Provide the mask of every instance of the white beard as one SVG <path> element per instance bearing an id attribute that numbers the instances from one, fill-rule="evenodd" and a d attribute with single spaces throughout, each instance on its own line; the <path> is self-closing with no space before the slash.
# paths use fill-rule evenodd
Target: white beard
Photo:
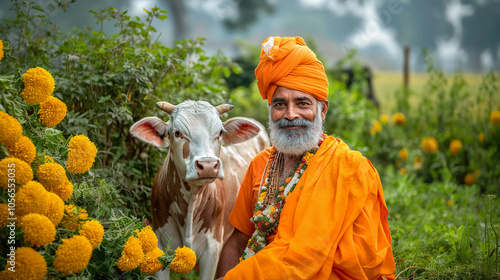
<path id="1" fill-rule="evenodd" d="M 313 121 L 309 121 L 305 119 L 295 119 L 291 120 L 283 119 L 274 122 L 269 113 L 270 140 L 277 150 L 287 155 L 300 156 L 314 148 L 318 148 L 318 143 L 323 134 L 323 122 L 321 118 L 321 104 L 318 103 L 317 113 Z M 301 127 L 296 129 L 285 129 L 290 126 L 296 126 Z"/>

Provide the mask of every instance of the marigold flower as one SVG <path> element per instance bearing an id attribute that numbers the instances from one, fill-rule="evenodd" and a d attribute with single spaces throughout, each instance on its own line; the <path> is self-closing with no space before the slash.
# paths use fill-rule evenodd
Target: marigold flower
<path id="1" fill-rule="evenodd" d="M 3 51 L 4 45 L 3 47 L 3 42 L 4 41 L 0 40 L 0 61 L 4 56 L 4 49 Z"/>
<path id="2" fill-rule="evenodd" d="M 38 179 L 44 186 L 48 188 L 52 188 L 61 185 L 63 182 L 68 180 L 64 168 L 60 164 L 56 163 L 46 163 L 39 166 L 37 174 Z"/>
<path id="3" fill-rule="evenodd" d="M 29 247 L 20 247 L 15 250 L 15 272 L 8 270 L 11 266 L 9 261 L 5 267 L 5 270 L 0 273 L 0 279 L 10 279 L 23 280 L 27 279 L 38 280 L 44 279 L 47 272 L 47 265 L 44 258 L 38 252 L 33 249 Z"/>
<path id="4" fill-rule="evenodd" d="M 395 113 L 393 116 L 392 121 L 393 119 L 393 124 L 397 126 L 405 126 L 406 124 L 406 119 L 404 114 L 400 113 Z"/>
<path id="5" fill-rule="evenodd" d="M 470 186 L 476 183 L 477 183 L 477 177 L 479 177 L 479 173 L 477 171 L 476 174 L 470 172 L 466 174 L 464 178 L 464 183 Z"/>
<path id="6" fill-rule="evenodd" d="M 0 127 L 3 129 L 0 129 L 0 142 L 8 146 L 15 144 L 21 137 L 23 130 L 21 124 L 15 118 L 8 114 L 4 112 L 0 111 Z"/>
<path id="7" fill-rule="evenodd" d="M 480 133 L 478 136 L 480 143 L 483 143 L 485 138 L 485 137 L 484 133 Z"/>
<path id="8" fill-rule="evenodd" d="M 117 263 L 118 268 L 122 271 L 130 271 L 138 267 L 144 258 L 144 254 L 140 242 L 138 238 L 131 235 L 123 247 L 122 255 Z"/>
<path id="9" fill-rule="evenodd" d="M 382 127 L 381 123 L 377 120 L 373 120 L 372 124 L 375 131 L 376 132 L 380 132 L 382 131 Z"/>
<path id="10" fill-rule="evenodd" d="M 62 274 L 77 273 L 84 269 L 88 265 L 92 252 L 92 246 L 88 239 L 83 236 L 76 235 L 71 238 L 67 239 L 62 239 L 62 243 L 57 249 L 55 254 L 54 265 L 53 263 L 55 269 Z"/>
<path id="11" fill-rule="evenodd" d="M 0 203 L 0 227 L 5 227 L 7 224 L 7 220 L 10 216 L 9 210 L 8 209 L 8 205 L 5 203 Z"/>
<path id="12" fill-rule="evenodd" d="M 387 124 L 389 121 L 389 116 L 385 114 L 381 114 L 379 117 L 380 122 L 383 124 Z"/>
<path id="13" fill-rule="evenodd" d="M 72 204 L 68 204 L 70 205 L 64 205 L 64 214 L 61 223 L 62 226 L 70 230 L 76 230 L 76 229 L 81 227 L 81 221 L 89 219 L 88 218 L 88 214 L 86 210 L 82 208 L 76 206 Z"/>
<path id="14" fill-rule="evenodd" d="M 456 139 L 450 143 L 449 148 L 450 154 L 454 156 L 458 155 L 459 152 L 462 146 L 462 142 L 460 140 Z"/>
<path id="15" fill-rule="evenodd" d="M 175 251 L 176 256 L 175 256 L 170 265 L 171 272 L 172 271 L 178 273 L 187 273 L 191 271 L 194 267 L 196 263 L 196 257 L 195 252 L 191 249 L 185 246 L 181 248 L 177 248 Z"/>
<path id="16" fill-rule="evenodd" d="M 495 125 L 499 125 L 500 123 L 500 111 L 493 111 L 490 115 L 490 122 Z"/>
<path id="17" fill-rule="evenodd" d="M 157 248 L 158 240 L 156 235 L 153 231 L 151 227 L 152 226 L 147 226 L 140 230 L 140 232 L 136 230 L 142 249 L 144 253 L 147 253 L 151 251 L 155 248 Z"/>
<path id="18" fill-rule="evenodd" d="M 22 185 L 30 182 L 33 178 L 33 172 L 31 168 L 27 163 L 22 160 L 17 158 L 9 157 L 10 158 L 5 158 L 0 161 L 0 186 L 5 189 L 8 189 L 9 185 L 14 183 L 18 185 Z"/>
<path id="19" fill-rule="evenodd" d="M 371 126 L 373 127 L 370 127 L 370 135 L 372 136 L 376 135 L 377 132 L 376 131 L 375 127 Z"/>
<path id="20" fill-rule="evenodd" d="M 48 127 L 53 127 L 61 122 L 64 118 L 66 116 L 67 108 L 66 104 L 57 98 L 50 96 L 45 101 L 41 103 L 40 108 L 38 112 L 40 115 L 40 119 L 41 123 Z"/>
<path id="21" fill-rule="evenodd" d="M 22 136 L 17 142 L 12 145 L 6 147 L 9 154 L 12 157 L 18 158 L 24 161 L 30 165 L 33 161 L 36 155 L 36 148 L 35 146 L 29 138 L 25 136 Z"/>
<path id="22" fill-rule="evenodd" d="M 46 245 L 54 241 L 56 234 L 56 229 L 54 225 L 49 218 L 46 217 L 46 216 L 34 213 L 30 213 L 22 217 L 21 220 L 20 225 L 22 228 L 23 235 L 26 242 L 30 243 L 31 246 L 36 246 L 38 247 Z"/>
<path id="23" fill-rule="evenodd" d="M 101 242 L 103 238 L 104 234 L 104 230 L 102 225 L 101 225 L 99 221 L 93 220 L 84 223 L 80 231 L 79 232 L 80 235 L 84 236 L 88 239 L 91 244 L 93 249 L 97 248 Z"/>
<path id="24" fill-rule="evenodd" d="M 68 180 L 65 180 L 61 185 L 54 187 L 47 188 L 47 190 L 56 194 L 64 201 L 65 201 L 71 198 L 73 191 L 73 187 L 72 183 Z"/>
<path id="25" fill-rule="evenodd" d="M 53 78 L 49 72 L 43 68 L 39 67 L 29 69 L 23 76 L 25 86 L 23 91 L 20 95 L 26 103 L 34 105 L 39 104 L 47 99 L 53 92 L 55 87 L 55 83 Z"/>
<path id="26" fill-rule="evenodd" d="M 140 271 L 143 273 L 149 274 L 153 274 L 163 269 L 162 263 L 157 259 L 165 254 L 164 253 L 163 251 L 157 247 L 151 251 L 146 254 L 140 266 Z"/>
<path id="27" fill-rule="evenodd" d="M 57 194 L 50 192 L 48 194 L 48 199 L 47 208 L 43 215 L 47 216 L 50 219 L 52 223 L 56 226 L 60 223 L 63 217 L 64 213 L 64 202 Z"/>
<path id="28" fill-rule="evenodd" d="M 79 135 L 72 138 L 68 144 L 69 148 L 68 158 L 67 165 L 67 170 L 72 173 L 76 174 L 83 173 L 87 172 L 92 166 L 94 162 L 97 153 L 97 149 L 94 143 L 89 140 L 89 138 L 84 135 Z"/>
<path id="29" fill-rule="evenodd" d="M 400 157 L 401 160 L 405 162 L 409 161 L 408 160 L 408 152 L 406 148 L 402 148 L 399 153 Z"/>
<path id="30" fill-rule="evenodd" d="M 407 172 L 408 171 L 404 168 L 401 168 L 399 171 L 399 172 L 401 175 L 405 175 Z"/>
<path id="31" fill-rule="evenodd" d="M 428 154 L 431 154 L 437 151 L 439 147 L 437 140 L 433 137 L 429 136 L 428 137 L 424 137 L 421 141 L 421 146 L 424 152 Z"/>
<path id="32" fill-rule="evenodd" d="M 23 216 L 32 213 L 43 214 L 47 209 L 49 194 L 41 184 L 35 181 L 31 181 L 26 184 L 22 186 L 16 194 L 16 215 Z"/>
<path id="33" fill-rule="evenodd" d="M 416 170 L 420 170 L 422 167 L 423 163 L 423 159 L 421 157 L 417 156 L 414 159 L 414 166 Z"/>

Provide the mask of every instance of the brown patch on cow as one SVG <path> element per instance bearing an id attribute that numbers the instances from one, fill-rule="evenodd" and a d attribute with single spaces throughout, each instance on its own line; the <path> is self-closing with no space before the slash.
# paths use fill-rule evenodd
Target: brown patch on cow
<path id="1" fill-rule="evenodd" d="M 168 160 L 165 161 L 161 169 L 156 176 L 151 196 L 153 221 L 153 229 L 155 230 L 165 225 L 173 213 L 181 226 L 185 226 L 185 217 L 187 216 L 188 204 L 182 197 L 181 188 L 186 185 L 178 174 L 172 159 L 170 155 L 167 155 Z M 174 203 L 176 203 L 176 208 L 171 208 Z"/>
<path id="2" fill-rule="evenodd" d="M 186 159 L 189 155 L 189 143 L 190 142 L 186 141 L 183 146 L 183 158 Z"/>
<path id="3" fill-rule="evenodd" d="M 212 183 L 201 187 L 196 196 L 197 202 L 197 206 L 194 210 L 193 216 L 195 221 L 201 222 L 200 232 L 204 232 L 209 231 L 213 232 L 213 236 L 217 241 L 222 242 L 222 230 L 224 215 L 221 213 L 224 211 L 225 201 L 224 182 L 218 179 Z"/>

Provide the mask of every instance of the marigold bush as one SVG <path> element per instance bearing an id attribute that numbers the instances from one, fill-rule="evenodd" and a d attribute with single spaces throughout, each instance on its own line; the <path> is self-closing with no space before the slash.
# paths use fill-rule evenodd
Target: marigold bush
<path id="1" fill-rule="evenodd" d="M 41 214 L 45 213 L 48 207 L 49 194 L 41 184 L 35 181 L 31 181 L 21 187 L 16 194 L 16 215 L 21 217 L 30 213 L 34 213 Z"/>
<path id="2" fill-rule="evenodd" d="M 36 148 L 35 146 L 29 138 L 25 136 L 21 136 L 18 141 L 12 145 L 6 147 L 9 154 L 12 157 L 18 158 L 24 161 L 29 164 L 31 164 L 35 158 L 36 154 Z"/>
<path id="3" fill-rule="evenodd" d="M 53 77 L 46 69 L 39 67 L 28 69 L 23 75 L 25 87 L 24 88 L 20 95 L 26 103 L 34 105 L 39 104 L 46 100 L 53 92 L 55 87 L 55 83 Z"/>
<path id="4" fill-rule="evenodd" d="M 93 248 L 94 249 L 98 247 L 102 240 L 104 235 L 104 229 L 100 222 L 99 222 L 95 220 L 91 220 L 84 223 L 80 231 L 79 230 L 79 234 L 87 238 L 91 244 Z"/>
<path id="5" fill-rule="evenodd" d="M 10 146 L 14 144 L 21 138 L 23 131 L 22 127 L 18 120 L 8 114 L 4 112 L 0 111 L 0 127 L 2 128 L 0 131 L 0 143 L 7 145 L 5 146 Z"/>
<path id="6" fill-rule="evenodd" d="M 21 185 L 25 184 L 29 182 L 33 179 L 33 172 L 31 168 L 27 163 L 22 160 L 17 158 L 9 157 L 10 158 L 5 158 L 0 161 L 0 186 L 5 189 L 8 189 L 9 185 L 14 183 Z"/>
<path id="7" fill-rule="evenodd" d="M 22 217 L 20 224 L 23 234 L 25 242 L 30 243 L 31 246 L 36 246 L 38 247 L 46 245 L 54 241 L 56 234 L 56 229 L 54 225 L 50 219 L 46 216 L 34 213 L 30 213 Z"/>
<path id="8" fill-rule="evenodd" d="M 92 254 L 92 246 L 88 239 L 83 236 L 76 235 L 71 238 L 62 240 L 62 244 L 57 248 L 55 255 L 54 264 L 54 268 L 59 272 L 63 274 L 77 273 L 84 269 L 88 265 L 90 258 Z"/>
<path id="9" fill-rule="evenodd" d="M 84 135 L 79 135 L 72 138 L 68 144 L 69 148 L 68 158 L 67 165 L 67 170 L 72 173 L 77 174 L 84 173 L 88 171 L 92 166 L 94 162 L 97 153 L 97 149 L 94 143 L 90 141 L 88 137 Z"/>
<path id="10" fill-rule="evenodd" d="M 4 271 L 0 272 L 0 279 L 32 280 L 43 280 L 47 272 L 47 265 L 45 259 L 38 252 L 31 248 L 27 247 L 20 247 L 15 250 L 15 268 L 13 268 L 15 272 L 10 271 L 11 264 L 9 261 L 7 264 Z"/>
<path id="11" fill-rule="evenodd" d="M 62 121 L 66 115 L 67 109 L 66 104 L 57 98 L 50 96 L 45 101 L 41 103 L 39 112 L 40 116 L 40 120 L 43 125 L 50 127 L 54 127 Z"/>

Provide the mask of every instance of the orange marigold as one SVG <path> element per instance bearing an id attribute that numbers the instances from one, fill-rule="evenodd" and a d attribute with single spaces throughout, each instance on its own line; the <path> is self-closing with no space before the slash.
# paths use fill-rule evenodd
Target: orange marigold
<path id="1" fill-rule="evenodd" d="M 0 186 L 5 189 L 14 186 L 11 184 L 21 185 L 25 184 L 29 182 L 33 179 L 33 172 L 30 166 L 26 162 L 22 160 L 17 158 L 9 157 L 10 158 L 5 158 L 0 161 Z"/>
<path id="2" fill-rule="evenodd" d="M 4 49 L 3 42 L 4 41 L 0 40 L 0 59 L 1 61 L 4 56 L 4 52 L 3 47 Z"/>
<path id="3" fill-rule="evenodd" d="M 94 249 L 98 247 L 102 240 L 104 235 L 104 229 L 102 225 L 99 222 L 95 220 L 91 220 L 84 223 L 80 231 L 79 230 L 79 234 L 86 237 L 90 242 L 93 248 Z"/>
<path id="4" fill-rule="evenodd" d="M 63 217 L 64 213 L 64 202 L 57 194 L 50 192 L 48 194 L 48 199 L 47 208 L 44 214 L 46 216 L 50 219 L 52 223 L 56 226 L 60 223 Z"/>
<path id="5" fill-rule="evenodd" d="M 449 148 L 450 154 L 454 156 L 458 155 L 459 152 L 462 146 L 462 142 L 460 140 L 456 139 L 450 143 Z"/>
<path id="6" fill-rule="evenodd" d="M 408 152 L 406 148 L 402 148 L 400 151 L 400 159 L 405 162 L 409 161 L 408 160 Z"/>
<path id="7" fill-rule="evenodd" d="M 22 136 L 17 142 L 12 145 L 6 147 L 9 154 L 12 157 L 18 158 L 24 161 L 29 164 L 31 164 L 35 158 L 36 154 L 36 148 L 35 146 L 29 138 L 25 136 Z"/>
<path id="8" fill-rule="evenodd" d="M 64 118 L 66 116 L 67 108 L 66 104 L 57 98 L 50 96 L 45 101 L 41 103 L 40 108 L 38 112 L 40 115 L 40 119 L 41 123 L 48 127 L 53 127 L 61 122 Z"/>
<path id="9" fill-rule="evenodd" d="M 10 217 L 10 213 L 8 207 L 9 206 L 5 203 L 0 203 L 0 228 L 6 227 L 8 219 Z"/>
<path id="10" fill-rule="evenodd" d="M 118 268 L 122 271 L 130 271 L 138 267 L 144 258 L 144 254 L 142 249 L 140 243 L 139 239 L 131 235 L 123 247 L 122 255 L 117 263 Z"/>
<path id="11" fill-rule="evenodd" d="M 139 239 L 142 248 L 144 253 L 147 253 L 151 251 L 155 248 L 156 248 L 158 244 L 158 240 L 156 235 L 153 231 L 151 227 L 152 226 L 146 226 L 140 230 L 136 230 L 137 236 Z"/>
<path id="12" fill-rule="evenodd" d="M 397 126 L 405 126 L 406 124 L 406 119 L 404 114 L 400 113 L 395 113 L 393 116 L 393 124 Z"/>
<path id="13" fill-rule="evenodd" d="M 49 197 L 49 194 L 41 184 L 35 181 L 31 181 L 26 184 L 22 186 L 16 194 L 16 215 L 23 216 L 32 213 L 43 214 L 47 209 Z"/>
<path id="14" fill-rule="evenodd" d="M 68 180 L 65 180 L 61 185 L 54 187 L 47 188 L 47 190 L 56 194 L 64 201 L 66 201 L 71 198 L 73 191 L 73 187 L 72 183 Z"/>
<path id="15" fill-rule="evenodd" d="M 490 115 L 490 122 L 495 125 L 499 125 L 500 123 L 500 111 L 493 111 Z"/>
<path id="16" fill-rule="evenodd" d="M 38 247 L 46 245 L 54 241 L 56 234 L 56 229 L 54 225 L 49 218 L 46 217 L 46 216 L 34 213 L 30 213 L 22 217 L 21 220 L 20 225 L 22 229 L 24 240 L 32 246 L 36 246 Z"/>
<path id="17" fill-rule="evenodd" d="M 424 137 L 421 141 L 421 146 L 424 152 L 428 154 L 430 154 L 434 153 L 438 150 L 439 146 L 437 141 L 434 137 L 428 136 L 429 137 Z"/>
<path id="18" fill-rule="evenodd" d="M 387 124 L 389 121 L 389 116 L 385 114 L 381 114 L 379 117 L 380 122 L 383 124 Z"/>
<path id="19" fill-rule="evenodd" d="M 64 182 L 68 180 L 66 174 L 64 167 L 57 163 L 46 163 L 39 166 L 37 173 L 37 177 L 40 182 L 47 188 L 52 188 L 60 185 Z"/>
<path id="20" fill-rule="evenodd" d="M 68 144 L 69 148 L 68 158 L 67 165 L 67 170 L 72 173 L 76 174 L 83 173 L 87 172 L 92 166 L 94 162 L 97 153 L 97 149 L 94 143 L 90 141 L 88 137 L 84 135 L 79 135 L 72 138 Z"/>
<path id="21" fill-rule="evenodd" d="M 20 247 L 15 250 L 15 267 L 13 267 L 14 271 L 8 269 L 11 268 L 11 262 L 6 263 L 5 270 L 0 273 L 0 279 L 7 279 L 24 280 L 28 279 L 33 280 L 43 280 L 47 272 L 47 265 L 44 257 L 40 255 L 40 253 L 29 247 Z"/>
<path id="22" fill-rule="evenodd" d="M 82 208 L 76 206 L 72 204 L 68 204 L 70 205 L 64 205 L 65 210 L 61 224 L 64 228 L 66 228 L 70 230 L 76 230 L 76 229 L 81 227 L 82 220 L 83 221 L 88 219 L 88 214 L 86 210 Z"/>
<path id="23" fill-rule="evenodd" d="M 187 273 L 191 271 L 194 267 L 196 263 L 196 257 L 195 252 L 191 249 L 185 246 L 181 248 L 177 248 L 175 251 L 175 256 L 170 265 L 171 272 L 172 271 L 178 273 Z"/>
<path id="24" fill-rule="evenodd" d="M 140 266 L 140 271 L 143 273 L 149 274 L 153 274 L 163 269 L 162 263 L 157 259 L 165 254 L 164 253 L 163 251 L 157 247 L 151 251 L 146 254 Z"/>
<path id="25" fill-rule="evenodd" d="M 53 92 L 55 87 L 55 83 L 53 78 L 49 72 L 43 68 L 39 67 L 29 69 L 23 76 L 24 80 L 24 89 L 20 94 L 26 103 L 34 105 L 35 104 L 39 104 L 47 99 Z"/>
<path id="26" fill-rule="evenodd" d="M 0 129 L 0 142 L 8 146 L 14 144 L 21 138 L 23 131 L 21 124 L 15 118 L 8 114 L 4 112 L 0 111 L 0 127 L 3 129 Z"/>
<path id="27" fill-rule="evenodd" d="M 71 238 L 67 239 L 62 239 L 62 243 L 57 249 L 55 255 L 54 264 L 54 268 L 59 272 L 63 274 L 77 273 L 84 269 L 88 265 L 90 258 L 92 254 L 92 246 L 87 238 L 83 236 L 76 235 Z"/>

